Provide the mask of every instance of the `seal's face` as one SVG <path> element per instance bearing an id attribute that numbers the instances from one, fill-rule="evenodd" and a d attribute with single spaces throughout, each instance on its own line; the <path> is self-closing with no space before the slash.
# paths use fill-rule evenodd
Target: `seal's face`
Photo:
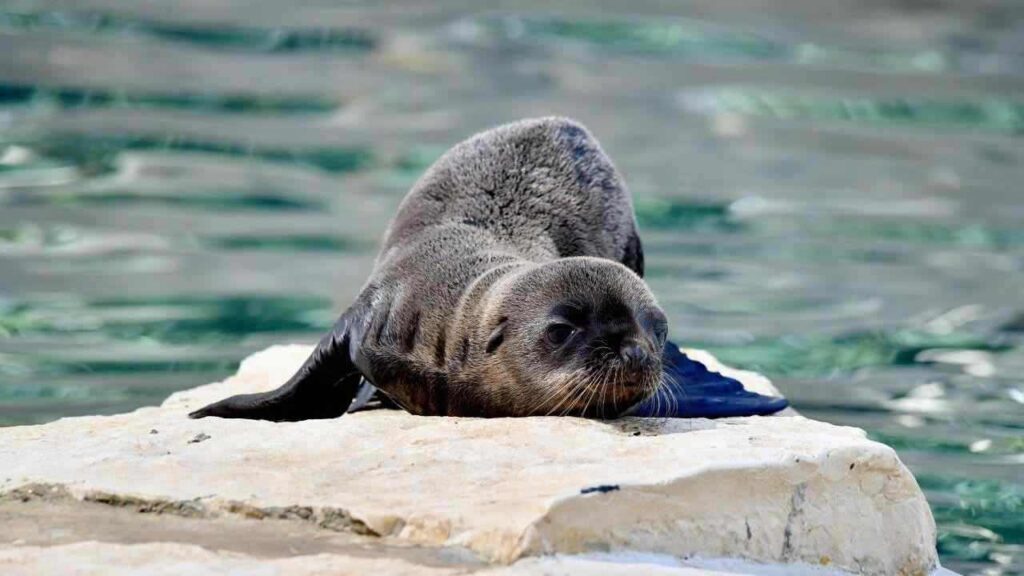
<path id="1" fill-rule="evenodd" d="M 488 372 L 493 381 L 509 382 L 515 391 L 510 395 L 522 415 L 573 415 L 603 418 L 616 417 L 653 393 L 662 380 L 661 352 L 666 339 L 667 325 L 666 317 L 643 281 L 631 271 L 618 263 L 596 258 L 568 258 L 546 264 L 523 275 L 502 291 L 504 295 L 498 322 L 486 346 L 491 358 Z"/>

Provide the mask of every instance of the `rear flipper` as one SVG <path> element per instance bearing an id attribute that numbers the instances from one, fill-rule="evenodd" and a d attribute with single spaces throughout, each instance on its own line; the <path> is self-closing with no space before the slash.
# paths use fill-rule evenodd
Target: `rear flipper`
<path id="1" fill-rule="evenodd" d="M 353 363 L 350 347 L 350 320 L 353 316 L 351 308 L 339 320 L 330 333 L 321 340 L 314 351 L 297 372 L 283 385 L 275 390 L 263 393 L 236 395 L 207 406 L 189 414 L 190 418 L 201 418 L 209 416 L 277 421 L 295 421 L 338 417 L 345 413 L 358 389 L 361 375 Z"/>
<path id="2" fill-rule="evenodd" d="M 789 405 L 787 399 L 762 395 L 745 390 L 739 381 L 708 370 L 704 365 L 689 358 L 672 342 L 667 342 L 662 355 L 664 375 L 663 384 L 656 394 L 639 404 L 628 413 L 632 416 L 649 417 L 695 417 L 714 418 L 740 416 L 769 415 L 784 409 Z"/>

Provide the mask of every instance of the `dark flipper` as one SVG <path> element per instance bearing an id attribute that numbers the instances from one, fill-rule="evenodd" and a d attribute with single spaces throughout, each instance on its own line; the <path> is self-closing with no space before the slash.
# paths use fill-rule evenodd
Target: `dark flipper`
<path id="1" fill-rule="evenodd" d="M 698 417 L 711 418 L 773 414 L 789 406 L 787 399 L 762 395 L 745 390 L 739 381 L 708 370 L 704 365 L 687 357 L 674 343 L 667 342 L 663 351 L 663 368 L 666 377 L 662 386 L 657 393 L 630 411 L 630 415 L 645 417 Z"/>
<path id="2" fill-rule="evenodd" d="M 352 321 L 355 315 L 351 309 L 338 320 L 330 333 L 321 340 L 314 351 L 297 372 L 283 385 L 275 390 L 263 393 L 236 395 L 207 406 L 189 414 L 192 419 L 209 416 L 277 421 L 295 421 L 338 417 L 345 413 L 358 389 L 361 375 L 353 363 L 350 347 Z"/>

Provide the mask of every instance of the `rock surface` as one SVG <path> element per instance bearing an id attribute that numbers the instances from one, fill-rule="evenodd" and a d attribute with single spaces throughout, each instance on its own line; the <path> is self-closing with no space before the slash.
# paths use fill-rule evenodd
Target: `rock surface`
<path id="1" fill-rule="evenodd" d="M 744 565 L 730 565 L 721 570 L 669 564 L 665 565 L 626 559 L 614 561 L 598 558 L 576 557 L 550 557 L 525 559 L 507 567 L 424 566 L 390 558 L 376 558 L 331 554 L 321 554 L 268 559 L 233 553 L 213 552 L 199 546 L 164 543 L 130 545 L 94 542 L 83 542 L 74 544 L 46 547 L 25 546 L 0 549 L 0 572 L 7 576 L 38 576 L 52 574 L 83 576 L 135 576 L 142 574 L 149 576 L 198 576 L 224 574 L 244 574 L 304 576 L 456 576 L 472 574 L 478 576 L 634 576 L 640 574 L 654 576 L 736 576 L 746 573 Z M 770 570 L 762 574 L 784 576 L 824 576 L 837 573 L 800 567 L 795 572 Z"/>
<path id="2" fill-rule="evenodd" d="M 397 411 L 365 411 L 334 420 L 287 423 L 185 418 L 188 411 L 229 394 L 271 389 L 287 378 L 309 352 L 306 346 L 273 347 L 246 360 L 235 378 L 173 395 L 161 406 L 115 416 L 70 418 L 44 425 L 0 429 L 0 492 L 10 500 L 40 501 L 52 493 L 83 506 L 90 503 L 208 521 L 274 522 L 318 532 L 343 531 L 390 543 L 469 551 L 459 558 L 448 557 L 432 568 L 443 574 L 496 569 L 480 563 L 512 564 L 507 574 L 559 572 L 532 556 L 630 551 L 677 557 L 728 557 L 773 564 L 804 563 L 866 574 L 927 574 L 936 566 L 934 521 L 917 483 L 889 447 L 866 439 L 861 430 L 828 425 L 798 416 L 709 420 L 624 419 L 606 422 L 570 418 L 470 419 L 416 417 Z M 156 554 L 200 563 L 218 574 L 253 560 L 238 551 L 191 550 L 201 543 L 30 543 L 1 550 L 0 567 L 30 566 L 54 554 L 96 558 L 114 555 L 129 567 Z M 308 573 L 300 566 L 337 562 L 337 572 L 403 574 L 403 563 L 419 571 L 422 562 L 378 555 L 360 556 L 336 550 L 321 554 L 258 560 L 272 573 Z M 726 370 L 705 354 L 687 352 L 761 393 L 774 393 L 769 381 L 752 373 Z M 678 574 L 695 574 L 695 568 L 674 567 Z M 6 531 L 0 546 L 19 537 Z M 586 567 L 574 566 L 565 573 L 581 573 Z M 158 551 L 138 547 L 165 546 Z"/>

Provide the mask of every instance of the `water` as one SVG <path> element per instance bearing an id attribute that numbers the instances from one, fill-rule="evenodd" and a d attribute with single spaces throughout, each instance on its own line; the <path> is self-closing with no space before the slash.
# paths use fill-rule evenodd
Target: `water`
<path id="1" fill-rule="evenodd" d="M 71 0 L 0 3 L 0 425 L 41 422 L 67 415 L 118 412 L 158 402 L 170 392 L 223 378 L 246 354 L 274 343 L 314 340 L 361 287 L 389 217 L 412 182 L 446 147 L 480 129 L 520 117 L 557 113 L 575 116 L 591 127 L 624 173 L 634 193 L 647 251 L 651 285 L 669 313 L 674 338 L 772 376 L 800 411 L 814 418 L 857 426 L 897 448 L 926 491 L 940 526 L 939 548 L 945 565 L 967 574 L 1024 574 L 1024 174 L 1024 8 L 1010 0 L 978 3 L 783 1 L 751 11 L 732 1 L 556 3 L 531 0 L 480 13 L 472 2 L 365 4 L 255 0 L 143 3 Z"/>

